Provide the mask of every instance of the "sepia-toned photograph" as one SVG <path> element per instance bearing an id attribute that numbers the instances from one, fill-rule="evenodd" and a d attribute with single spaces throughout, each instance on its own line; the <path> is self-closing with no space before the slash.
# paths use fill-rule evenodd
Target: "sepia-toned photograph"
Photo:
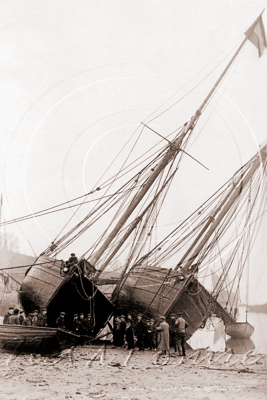
<path id="1" fill-rule="evenodd" d="M 267 89 L 267 0 L 0 0 L 0 327 L 0 400 L 7 400 L 192 400 L 267 400 Z"/>

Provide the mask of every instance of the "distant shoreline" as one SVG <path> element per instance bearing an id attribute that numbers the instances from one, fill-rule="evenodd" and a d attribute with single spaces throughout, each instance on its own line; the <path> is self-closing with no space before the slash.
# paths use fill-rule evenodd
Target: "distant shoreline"
<path id="1" fill-rule="evenodd" d="M 259 313 L 266 313 L 267 315 L 267 303 L 259 305 L 248 305 L 248 308 L 250 312 Z M 246 307 L 246 305 L 244 304 L 240 304 L 240 306 Z"/>

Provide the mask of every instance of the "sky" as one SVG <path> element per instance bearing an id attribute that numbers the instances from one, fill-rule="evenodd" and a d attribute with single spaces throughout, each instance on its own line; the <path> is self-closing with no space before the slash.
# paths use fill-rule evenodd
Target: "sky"
<path id="1" fill-rule="evenodd" d="M 170 98 L 166 104 L 170 105 L 186 94 L 212 70 L 242 38 L 244 33 L 266 6 L 266 0 L 215 0 L 130 1 L 100 0 L 6 1 L 0 0 L 1 41 L 0 46 L 0 186 L 3 197 L 2 219 L 8 220 L 50 207 L 90 191 L 111 160 L 141 121 L 149 120 L 148 116 Z M 259 59 L 256 47 L 247 42 L 242 52 L 213 106 L 219 100 L 215 110 L 211 115 L 212 107 L 207 110 L 210 118 L 203 116 L 199 127 L 206 127 L 193 142 L 190 151 L 192 155 L 209 168 L 208 172 L 188 158 L 184 160 L 178 179 L 179 190 L 173 189 L 170 194 L 170 201 L 163 217 L 166 222 L 162 228 L 164 234 L 187 216 L 233 175 L 236 170 L 255 154 L 260 144 L 266 141 L 267 111 L 267 52 Z M 20 238 L 20 250 L 27 254 L 40 254 L 56 236 L 72 213 L 67 211 L 7 226 L 8 230 L 15 233 Z M 220 71 L 221 66 L 177 106 L 149 125 L 164 135 L 189 120 L 204 98 Z M 267 277 L 265 265 L 267 258 L 263 227 L 258 236 L 251 261 L 253 268 L 250 294 L 251 302 L 257 304 L 267 301 L 262 276 Z M 79 255 L 87 244 L 76 244 L 71 250 Z M 145 139 L 146 145 L 156 140 L 154 134 L 147 131 Z M 265 11 L 262 18 L 267 28 L 267 15 Z M 74 218 L 76 224 L 82 214 Z"/>

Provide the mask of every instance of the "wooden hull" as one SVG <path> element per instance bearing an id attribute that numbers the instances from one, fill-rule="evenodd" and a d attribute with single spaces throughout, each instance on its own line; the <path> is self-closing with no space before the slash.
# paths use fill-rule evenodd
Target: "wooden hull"
<path id="1" fill-rule="evenodd" d="M 156 267 L 145 267 L 141 266 L 136 268 L 128 274 L 122 286 L 119 296 L 117 306 L 122 309 L 126 309 L 130 311 L 134 314 L 140 313 L 144 314 L 145 319 L 153 317 L 157 322 L 160 316 L 164 315 L 166 310 L 175 299 L 173 306 L 169 311 L 169 314 L 181 311 L 189 326 L 186 331 L 188 340 L 205 322 L 208 316 L 215 314 L 223 318 L 227 322 L 233 322 L 233 320 L 211 296 L 207 290 L 194 278 L 186 286 L 184 281 L 177 281 L 177 274 L 168 269 Z"/>
<path id="2" fill-rule="evenodd" d="M 254 331 L 254 327 L 250 324 L 247 322 L 237 322 L 230 324 L 226 324 L 225 328 L 227 336 L 228 335 L 232 337 L 230 338 L 239 339 L 247 339 L 251 337 Z"/>
<path id="3" fill-rule="evenodd" d="M 0 325 L 0 350 L 15 353 L 26 353 L 49 354 L 61 351 L 72 346 L 79 344 L 82 340 L 81 336 L 74 334 L 70 332 L 54 328 L 44 327 L 34 327 L 36 326 L 29 327 L 21 325 Z"/>
<path id="4" fill-rule="evenodd" d="M 90 313 L 93 319 L 94 325 L 94 334 L 98 333 L 112 313 L 113 307 L 109 300 L 101 292 L 89 279 L 77 273 L 75 269 L 64 277 L 60 276 L 60 272 L 61 262 L 45 257 L 40 257 L 37 263 L 46 263 L 42 265 L 33 265 L 25 277 L 22 283 L 19 295 L 22 306 L 27 314 L 35 309 L 39 309 L 42 307 L 47 307 L 48 325 L 55 328 L 55 322 L 60 312 L 65 311 L 65 316 L 66 328 L 70 330 L 72 329 L 73 314 L 83 312 L 85 315 Z"/>

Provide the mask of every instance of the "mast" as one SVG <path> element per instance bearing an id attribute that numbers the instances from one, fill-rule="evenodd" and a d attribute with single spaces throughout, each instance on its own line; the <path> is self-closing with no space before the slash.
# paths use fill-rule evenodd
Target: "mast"
<path id="1" fill-rule="evenodd" d="M 94 266 L 103 254 L 127 220 L 148 191 L 162 170 L 166 167 L 169 162 L 177 156 L 180 150 L 179 149 L 186 135 L 194 129 L 195 124 L 199 118 L 203 109 L 206 105 L 222 80 L 241 50 L 248 38 L 246 36 L 240 45 L 217 80 L 202 103 L 189 122 L 184 127 L 180 135 L 170 143 L 169 149 L 161 161 L 140 192 L 131 203 L 114 228 L 102 245 L 89 259 L 90 264 Z M 94 278 L 98 278 L 106 267 L 105 263 L 97 271 Z"/>
<path id="2" fill-rule="evenodd" d="M 207 231 L 198 245 L 197 246 L 197 242 L 200 238 L 199 234 L 196 240 L 187 252 L 187 256 L 193 249 L 196 245 L 196 247 L 189 259 L 182 268 L 182 270 L 186 275 L 188 272 L 190 267 L 195 260 L 195 259 L 206 244 L 211 236 L 231 207 L 235 202 L 238 198 L 257 170 L 262 162 L 266 160 L 267 154 L 267 144 L 261 150 L 256 158 L 252 162 L 249 169 L 245 173 L 241 175 L 238 186 L 236 186 L 231 195 L 227 193 L 221 203 L 210 218 L 205 226 L 205 228 Z M 180 291 L 165 311 L 164 315 L 168 314 L 171 310 L 173 306 L 177 301 L 180 295 Z M 192 275 L 187 278 L 187 282 L 189 281 Z M 201 233 L 204 233 L 202 228 Z M 182 260 L 185 258 L 183 256 Z M 180 261 L 178 265 L 182 262 Z M 217 214 L 217 218 L 215 218 Z M 198 263 L 202 261 L 200 260 Z"/>

